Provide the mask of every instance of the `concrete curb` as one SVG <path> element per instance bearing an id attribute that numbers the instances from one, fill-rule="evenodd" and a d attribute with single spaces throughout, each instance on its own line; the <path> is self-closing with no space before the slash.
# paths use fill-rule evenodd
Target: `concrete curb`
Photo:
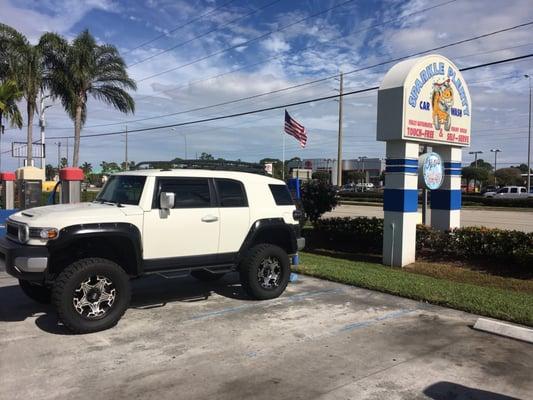
<path id="1" fill-rule="evenodd" d="M 526 327 L 512 324 L 497 320 L 490 319 L 484 318 L 478 318 L 473 328 L 477 330 L 483 331 L 531 343 L 533 344 L 533 329 Z"/>

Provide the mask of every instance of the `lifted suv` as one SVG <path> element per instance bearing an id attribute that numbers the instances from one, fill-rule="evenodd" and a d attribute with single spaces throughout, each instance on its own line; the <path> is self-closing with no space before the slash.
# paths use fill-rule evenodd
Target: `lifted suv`
<path id="1" fill-rule="evenodd" d="M 130 302 L 130 279 L 151 273 L 189 272 L 197 279 L 210 281 L 218 279 L 228 272 L 238 270 L 244 290 L 254 299 L 273 299 L 283 293 L 290 276 L 290 257 L 304 247 L 304 239 L 300 237 L 298 215 L 287 186 L 282 181 L 252 173 L 193 169 L 151 170 L 126 172 L 112 175 L 94 202 L 38 207 L 13 214 L 7 222 L 7 236 L 0 239 L 0 256 L 4 257 L 7 272 L 18 279 L 22 290 L 31 298 L 40 302 L 53 302 L 60 319 L 70 330 L 81 333 L 99 331 L 115 325 L 124 313 Z"/>

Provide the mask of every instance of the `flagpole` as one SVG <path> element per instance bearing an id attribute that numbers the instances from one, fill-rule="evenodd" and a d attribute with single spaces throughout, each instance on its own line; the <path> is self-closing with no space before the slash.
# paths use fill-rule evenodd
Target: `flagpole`
<path id="1" fill-rule="evenodd" d="M 285 173 L 284 175 L 285 169 L 285 132 L 282 132 L 283 145 L 282 156 L 282 180 L 286 179 L 285 178 Z"/>

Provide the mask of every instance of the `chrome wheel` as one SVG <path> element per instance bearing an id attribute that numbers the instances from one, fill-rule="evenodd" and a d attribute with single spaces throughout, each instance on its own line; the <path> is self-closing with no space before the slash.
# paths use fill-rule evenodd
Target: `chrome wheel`
<path id="1" fill-rule="evenodd" d="M 282 269 L 281 265 L 280 260 L 275 257 L 270 257 L 263 259 L 260 263 L 257 274 L 258 281 L 262 288 L 267 289 L 273 289 L 279 286 L 281 280 L 282 274 Z"/>
<path id="2" fill-rule="evenodd" d="M 74 291 L 73 304 L 76 311 L 82 316 L 89 319 L 95 319 L 103 316 L 111 309 L 116 297 L 116 290 L 112 281 L 107 277 L 99 275 L 95 275 L 88 278 L 79 285 Z"/>

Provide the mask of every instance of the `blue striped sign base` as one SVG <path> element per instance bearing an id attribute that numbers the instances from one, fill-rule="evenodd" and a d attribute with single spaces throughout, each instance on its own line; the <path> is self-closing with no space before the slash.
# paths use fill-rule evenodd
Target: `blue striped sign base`
<path id="1" fill-rule="evenodd" d="M 418 206 L 418 189 L 384 189 L 384 211 L 409 212 L 417 212 Z"/>
<path id="2" fill-rule="evenodd" d="M 431 209 L 450 210 L 461 210 L 461 190 L 449 190 L 439 189 L 431 191 Z"/>

